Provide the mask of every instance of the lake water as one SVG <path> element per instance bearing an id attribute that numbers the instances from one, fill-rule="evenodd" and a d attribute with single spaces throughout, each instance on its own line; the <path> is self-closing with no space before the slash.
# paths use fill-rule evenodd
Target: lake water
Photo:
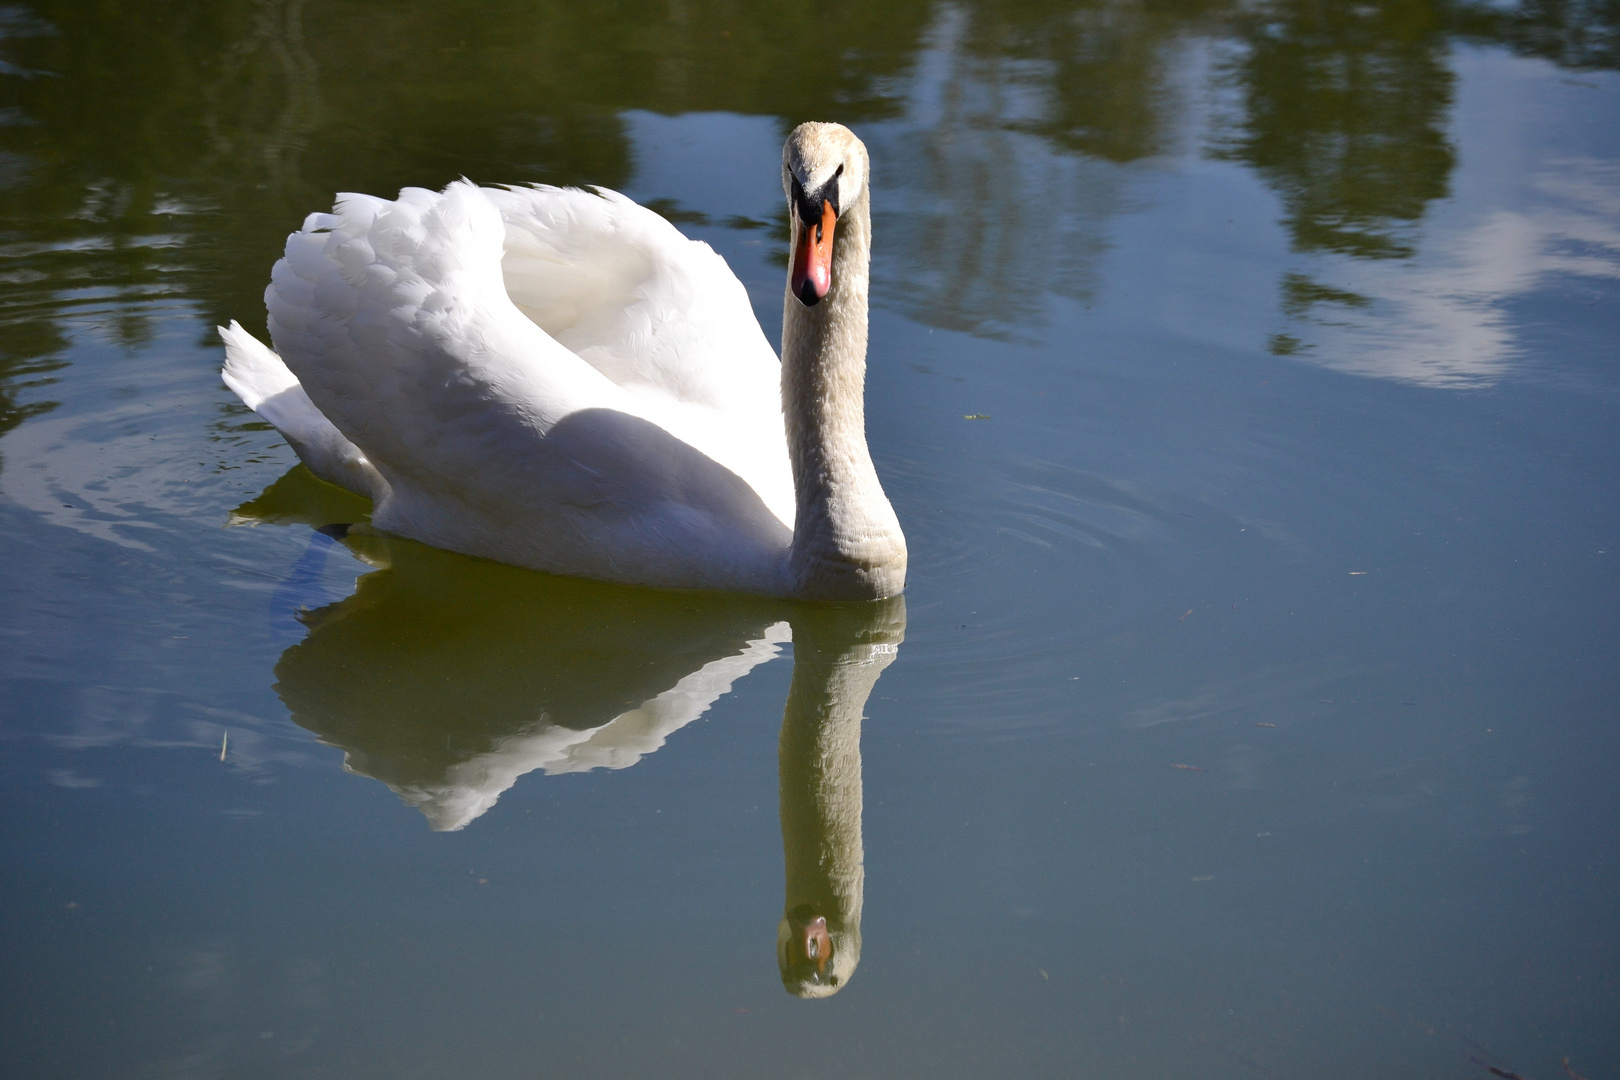
<path id="1" fill-rule="evenodd" d="M 1402 2 L 929 3 L 161 2 L 116 5 L 43 0 L 0 8 L 0 1001 L 0 1073 L 8 1077 L 1487 1077 L 1613 1076 L 1620 1064 L 1620 33 L 1612 3 Z M 607 184 L 650 204 L 728 258 L 776 338 L 787 228 L 776 168 L 784 132 L 805 118 L 847 121 L 873 151 L 876 253 L 867 419 L 874 458 L 911 543 L 904 602 L 836 608 L 602 586 L 498 567 L 373 534 L 334 543 L 313 526 L 363 520 L 366 505 L 322 485 L 219 383 L 219 322 L 264 330 L 262 291 L 286 233 L 343 189 L 383 194 L 455 180 Z M 788 963 L 780 943 L 817 915 L 828 920 L 831 962 Z"/>

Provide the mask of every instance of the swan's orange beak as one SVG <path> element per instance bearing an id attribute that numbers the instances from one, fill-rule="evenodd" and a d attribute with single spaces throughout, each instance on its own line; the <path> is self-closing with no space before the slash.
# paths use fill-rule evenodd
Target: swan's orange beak
<path id="1" fill-rule="evenodd" d="M 820 220 L 812 224 L 804 220 L 795 212 L 795 240 L 790 282 L 791 291 L 805 306 L 814 306 L 830 290 L 833 244 L 837 213 L 831 201 L 823 200 Z"/>

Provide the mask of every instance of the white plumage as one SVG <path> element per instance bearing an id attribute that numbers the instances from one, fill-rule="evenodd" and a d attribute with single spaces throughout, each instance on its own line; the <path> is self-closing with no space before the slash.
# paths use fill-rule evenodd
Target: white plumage
<path id="1" fill-rule="evenodd" d="M 278 357 L 235 323 L 220 331 L 228 349 L 223 379 L 244 401 L 278 428 L 317 476 L 375 500 L 374 525 L 446 549 L 569 575 L 669 587 L 725 589 L 777 595 L 854 595 L 845 582 L 818 586 L 794 560 L 795 477 L 784 425 L 781 367 L 754 317 L 745 290 L 719 255 L 621 194 L 546 187 L 495 189 L 460 181 L 439 192 L 406 188 L 395 201 L 354 194 L 340 195 L 333 212 L 312 214 L 289 240 L 265 296 Z M 819 537 L 816 557 L 850 579 L 869 570 L 840 563 L 836 538 Z M 830 449 L 869 468 L 857 383 L 854 418 L 859 447 Z M 864 373 L 865 248 L 856 301 L 861 330 L 855 375 Z M 870 484 L 882 509 L 859 519 L 894 520 L 873 473 Z M 828 514 L 849 519 L 839 503 Z"/>

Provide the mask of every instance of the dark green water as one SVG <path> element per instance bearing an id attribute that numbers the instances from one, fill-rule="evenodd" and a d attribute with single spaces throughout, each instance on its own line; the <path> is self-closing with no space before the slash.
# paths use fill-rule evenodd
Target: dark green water
<path id="1" fill-rule="evenodd" d="M 1486 1077 L 1485 1063 L 1532 1079 L 1620 1072 L 1620 13 L 1607 1 L 1046 3 L 41 3 L 0 7 L 0 1076 L 29 1077 Z M 903 604 L 845 609 L 612 588 L 497 567 L 375 535 L 332 545 L 310 527 L 365 513 L 294 466 L 292 452 L 218 383 L 220 321 L 263 331 L 262 290 L 286 234 L 341 189 L 382 193 L 454 180 L 608 184 L 652 205 L 726 256 L 776 336 L 787 226 L 775 170 L 785 130 L 807 118 L 848 122 L 873 151 L 876 263 L 867 422 L 876 461 L 911 542 L 911 585 Z M 819 972 L 778 964 L 778 931 L 797 908 L 828 918 L 835 957 Z"/>

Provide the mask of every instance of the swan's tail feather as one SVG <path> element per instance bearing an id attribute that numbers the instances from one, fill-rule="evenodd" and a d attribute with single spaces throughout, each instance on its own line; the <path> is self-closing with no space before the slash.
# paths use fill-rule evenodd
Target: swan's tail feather
<path id="1" fill-rule="evenodd" d="M 257 411 L 261 403 L 289 389 L 300 385 L 298 380 L 277 355 L 233 320 L 229 328 L 219 327 L 218 331 L 226 346 L 226 359 L 222 372 L 222 381 L 251 409 Z"/>
<path id="2" fill-rule="evenodd" d="M 387 484 L 361 450 L 345 437 L 311 401 L 296 376 L 277 355 L 233 320 L 230 326 L 218 328 L 226 347 L 226 360 L 221 373 L 223 382 L 250 408 L 276 428 L 310 470 L 321 479 L 372 500 L 379 500 L 387 490 Z"/>

